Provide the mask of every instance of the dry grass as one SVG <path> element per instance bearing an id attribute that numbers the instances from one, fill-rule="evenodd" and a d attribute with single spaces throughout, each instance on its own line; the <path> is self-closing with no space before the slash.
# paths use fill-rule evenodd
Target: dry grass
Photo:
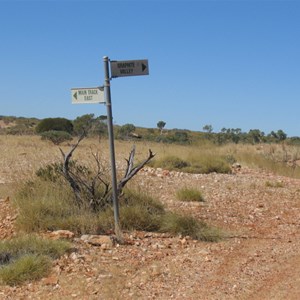
<path id="1" fill-rule="evenodd" d="M 143 159 L 147 156 L 149 148 L 156 154 L 156 159 L 161 159 L 170 156 L 176 156 L 184 160 L 194 162 L 206 160 L 210 160 L 215 157 L 222 157 L 227 159 L 231 162 L 237 160 L 244 165 L 249 167 L 266 169 L 281 175 L 296 177 L 300 178 L 300 167 L 292 168 L 287 166 L 286 161 L 300 158 L 300 147 L 280 145 L 232 145 L 218 146 L 208 143 L 186 146 L 182 145 L 166 144 L 141 141 L 136 141 L 136 161 Z M 0 136 L 0 151 L 1 155 L 0 164 L 0 183 L 8 183 L 24 181 L 32 177 L 37 169 L 48 164 L 61 160 L 61 155 L 58 147 L 47 141 L 43 141 L 37 136 Z M 93 153 L 99 153 L 101 159 L 105 164 L 109 164 L 109 152 L 107 140 L 90 139 L 84 139 L 74 154 L 74 158 L 89 166 L 94 165 Z M 120 141 L 115 141 L 115 147 L 117 163 L 117 168 L 121 173 L 126 164 L 125 160 L 128 156 L 134 142 Z M 66 152 L 70 149 L 70 144 L 65 143 L 60 147 Z"/>
<path id="2" fill-rule="evenodd" d="M 300 178 L 300 167 L 298 166 L 291 167 L 289 164 L 289 160 L 297 160 L 299 154 L 300 147 L 293 146 L 273 145 L 269 145 L 266 144 L 257 146 L 251 145 L 240 145 L 233 147 L 232 145 L 231 151 L 235 156 L 239 162 L 248 167 L 257 169 L 261 169 L 272 172 L 277 175 L 295 178 Z"/>
<path id="3" fill-rule="evenodd" d="M 175 156 L 187 161 L 196 162 L 208 161 L 218 157 L 225 158 L 230 164 L 236 160 L 244 166 L 265 169 L 280 175 L 300 178 L 300 167 L 296 167 L 292 168 L 287 165 L 286 160 L 294 160 L 300 158 L 300 147 L 281 145 L 237 145 L 233 144 L 222 146 L 218 146 L 208 143 L 186 146 L 182 145 L 166 144 L 141 141 L 136 141 L 136 161 L 144 159 L 148 153 L 148 149 L 151 149 L 156 155 L 155 159 L 162 159 L 169 156 Z M 37 169 L 50 163 L 56 162 L 61 160 L 61 154 L 58 147 L 47 141 L 43 141 L 37 136 L 3 136 L 0 136 L 0 197 L 12 196 L 14 190 L 17 190 L 17 185 L 33 177 Z M 74 159 L 78 160 L 89 167 L 94 167 L 94 159 L 92 154 L 98 153 L 103 164 L 109 165 L 109 149 L 107 140 L 89 139 L 84 139 L 74 154 Z M 127 158 L 134 142 L 119 141 L 115 141 L 115 147 L 117 163 L 117 167 L 120 177 L 126 165 L 125 157 Z M 70 149 L 70 143 L 65 143 L 60 147 L 66 152 Z"/>

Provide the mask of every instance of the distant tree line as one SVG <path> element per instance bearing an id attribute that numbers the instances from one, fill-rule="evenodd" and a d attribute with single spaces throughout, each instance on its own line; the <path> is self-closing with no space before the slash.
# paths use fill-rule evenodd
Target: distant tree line
<path id="1" fill-rule="evenodd" d="M 244 132 L 239 128 L 222 128 L 220 132 L 216 133 L 213 133 L 213 129 L 211 125 L 205 125 L 203 129 L 206 138 L 220 145 L 228 143 L 248 143 L 252 144 L 267 143 L 275 143 L 282 142 L 287 140 L 287 135 L 284 131 L 280 129 L 276 131 L 272 131 L 267 135 L 262 131 L 258 129 L 250 129 L 249 132 Z M 291 142 L 291 139 L 288 140 Z M 295 138 L 292 139 L 295 140 Z"/>
<path id="2" fill-rule="evenodd" d="M 286 142 L 287 144 L 300 145 L 300 137 L 292 137 L 288 138 L 286 133 L 282 130 L 272 131 L 268 134 L 258 129 L 252 129 L 247 132 L 243 132 L 240 128 L 223 128 L 218 132 L 214 132 L 212 125 L 207 125 L 203 126 L 202 131 L 197 132 L 184 129 L 165 129 L 166 122 L 161 120 L 156 123 L 156 128 L 140 128 L 131 123 L 120 126 L 114 124 L 115 138 L 123 140 L 133 140 L 137 139 L 163 143 L 192 144 L 207 140 L 218 145 L 223 145 L 228 143 L 243 144 L 276 143 Z M 0 116 L 0 134 L 27 135 L 39 134 L 43 139 L 52 141 L 55 145 L 70 140 L 76 136 L 80 136 L 84 134 L 91 137 L 107 138 L 107 119 L 105 115 L 96 117 L 94 114 L 86 114 L 76 118 L 75 120 L 69 120 L 65 118 L 46 118 L 41 120 L 34 118 L 28 118 L 8 116 Z"/>
<path id="3" fill-rule="evenodd" d="M 0 134 L 27 135 L 32 135 L 36 134 L 40 135 L 43 139 L 52 141 L 55 144 L 59 144 L 65 141 L 71 140 L 75 136 L 79 136 L 83 134 L 87 136 L 106 136 L 107 134 L 106 116 L 101 116 L 97 117 L 93 114 L 88 114 L 81 116 L 72 121 L 65 118 L 46 118 L 41 120 L 34 118 L 22 118 L 11 116 L 8 117 L 4 116 L 0 116 L 0 130 Z"/>

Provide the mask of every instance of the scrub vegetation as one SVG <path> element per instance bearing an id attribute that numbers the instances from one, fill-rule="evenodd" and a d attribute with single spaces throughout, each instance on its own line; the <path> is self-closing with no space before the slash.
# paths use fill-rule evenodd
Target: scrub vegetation
<path id="1" fill-rule="evenodd" d="M 178 200 L 188 202 L 205 202 L 204 197 L 200 191 L 194 188 L 185 187 L 177 191 L 176 195 L 178 199 Z"/>
<path id="2" fill-rule="evenodd" d="M 83 202 L 78 203 L 73 189 L 63 173 L 64 165 L 63 152 L 66 158 L 70 145 L 77 140 L 78 135 L 84 134 L 85 138 L 77 148 L 69 162 L 70 171 L 79 181 L 82 186 L 92 187 L 93 195 L 101 195 L 105 189 L 99 185 L 93 185 L 93 181 L 100 176 L 104 182 L 110 182 L 109 155 L 105 118 L 87 115 L 72 121 L 73 132 L 68 133 L 68 139 L 60 140 L 60 131 L 54 130 L 54 134 L 59 140 L 41 139 L 41 135 L 51 135 L 51 131 L 46 131 L 37 135 L 36 128 L 41 120 L 0 117 L 0 147 L 1 157 L 0 198 L 4 199 L 9 196 L 18 213 L 15 222 L 17 237 L 0 242 L 0 283 L 13 286 L 41 278 L 48 275 L 52 265 L 52 261 L 70 250 L 71 245 L 63 241 L 50 241 L 36 236 L 42 232 L 66 229 L 74 232 L 77 237 L 83 234 L 112 234 L 114 227 L 114 219 L 111 201 L 99 206 L 91 206 L 91 194 L 82 188 L 80 198 Z M 136 145 L 136 157 L 138 162 L 143 162 L 145 153 L 151 148 L 156 158 L 149 160 L 148 169 L 143 175 L 135 177 L 119 194 L 121 229 L 128 231 L 145 231 L 167 233 L 171 236 L 188 236 L 196 240 L 208 242 L 216 242 L 228 235 L 222 229 L 209 225 L 210 221 L 206 214 L 205 223 L 201 218 L 201 210 L 192 216 L 188 206 L 203 208 L 197 203 L 179 203 L 181 202 L 205 202 L 209 205 L 210 199 L 203 196 L 202 192 L 189 184 L 187 179 L 184 187 L 174 186 L 172 192 L 164 189 L 163 182 L 169 177 L 159 177 L 163 172 L 180 180 L 185 177 L 184 173 L 202 174 L 221 173 L 220 178 L 234 178 L 232 164 L 237 163 L 244 169 L 261 170 L 278 175 L 300 178 L 300 147 L 297 138 L 288 138 L 279 130 L 268 136 L 256 130 L 245 134 L 238 130 L 223 130 L 219 133 L 214 133 L 211 126 L 206 126 L 203 132 L 192 132 L 185 130 L 167 130 L 163 121 L 155 129 L 138 128 L 131 124 L 115 127 L 118 138 L 115 142 L 118 180 L 124 178 L 130 159 L 126 160 L 132 148 L 133 140 Z M 288 184 L 281 178 L 274 178 L 270 176 L 262 182 L 262 186 L 273 196 L 272 189 L 284 193 Z M 152 182 L 160 182 L 163 186 L 147 186 L 147 176 L 156 176 Z M 166 200 L 161 195 L 161 191 L 171 197 Z M 205 192 L 209 195 L 209 186 L 205 186 Z M 198 175 L 189 175 L 196 181 Z M 213 174 L 203 178 L 216 178 Z M 227 187 L 234 190 L 234 183 Z M 223 224 L 213 219 L 214 224 Z M 261 186 L 261 182 L 257 182 L 255 186 Z M 233 202 L 228 203 L 229 210 Z M 60 150 L 55 144 L 60 144 Z"/>
<path id="3" fill-rule="evenodd" d="M 46 180 L 37 177 L 34 181 L 27 182 L 24 186 L 17 194 L 15 198 L 15 203 L 19 211 L 19 215 L 16 221 L 16 225 L 20 230 L 28 232 L 36 232 L 61 229 L 70 230 L 78 235 L 83 234 L 95 234 L 111 232 L 114 227 L 114 221 L 112 205 L 103 207 L 96 211 L 87 205 L 78 206 L 75 199 L 72 191 L 68 185 L 60 180 Z M 189 218 L 190 225 L 188 226 L 183 222 L 184 216 L 166 211 L 163 204 L 158 200 L 151 197 L 145 193 L 139 191 L 126 189 L 119 199 L 120 203 L 120 219 L 121 227 L 126 230 L 160 231 L 167 232 L 169 227 L 171 232 L 175 234 L 183 234 L 192 236 L 197 239 L 201 239 L 204 235 L 206 240 L 214 241 L 221 238 L 221 232 L 216 235 L 216 231 L 204 223 L 194 219 L 193 223 Z M 209 237 L 211 232 L 213 232 L 213 236 Z M 195 233 L 199 230 L 199 234 Z"/>
<path id="4" fill-rule="evenodd" d="M 41 238 L 35 235 L 21 235 L 10 240 L 0 241 L 0 282 L 3 284 L 14 285 L 21 284 L 27 281 L 30 281 L 42 278 L 48 274 L 52 265 L 52 260 L 58 258 L 65 253 L 71 248 L 71 244 L 67 242 L 59 240 L 55 241 Z"/>

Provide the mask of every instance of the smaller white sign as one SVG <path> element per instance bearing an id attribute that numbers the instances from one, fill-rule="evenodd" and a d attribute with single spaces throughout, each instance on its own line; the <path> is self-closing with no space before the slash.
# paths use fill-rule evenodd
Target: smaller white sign
<path id="1" fill-rule="evenodd" d="M 97 87 L 93 88 L 73 88 L 71 89 L 72 99 L 72 104 L 82 104 L 105 103 L 104 96 L 104 88 L 102 87 Z"/>

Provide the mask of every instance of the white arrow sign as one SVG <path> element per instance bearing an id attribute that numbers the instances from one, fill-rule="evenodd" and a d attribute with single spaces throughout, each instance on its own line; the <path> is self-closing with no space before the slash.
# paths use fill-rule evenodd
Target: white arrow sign
<path id="1" fill-rule="evenodd" d="M 132 76 L 145 75 L 149 75 L 148 59 L 143 59 L 145 60 L 138 60 L 118 61 L 112 61 L 110 62 L 111 72 L 111 76 L 114 77 Z"/>
<path id="2" fill-rule="evenodd" d="M 73 88 L 71 89 L 72 99 L 72 104 L 82 104 L 89 103 L 87 104 L 100 103 L 105 103 L 104 96 L 104 88 L 102 87 L 96 87 L 94 88 Z"/>

